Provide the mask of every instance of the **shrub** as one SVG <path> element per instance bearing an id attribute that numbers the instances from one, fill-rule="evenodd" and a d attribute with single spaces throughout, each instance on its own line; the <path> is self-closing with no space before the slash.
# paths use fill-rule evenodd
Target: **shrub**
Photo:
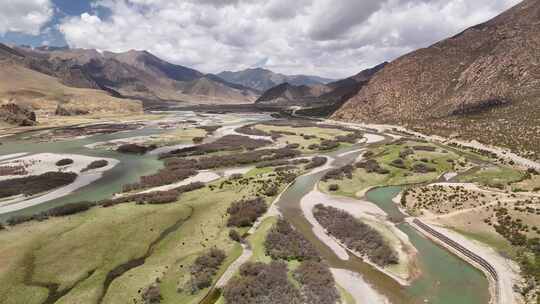
<path id="1" fill-rule="evenodd" d="M 334 278 L 327 265 L 321 262 L 312 260 L 308 260 L 301 263 L 299 267 L 294 272 L 294 278 L 302 285 L 301 289 L 304 299 L 304 303 L 331 304 L 338 302 L 339 298 L 339 294 L 335 286 Z"/>
<path id="2" fill-rule="evenodd" d="M 354 169 L 355 168 L 351 165 L 347 165 L 340 168 L 333 169 L 328 171 L 323 177 L 322 179 L 323 181 L 334 180 L 341 180 L 345 177 L 350 178 L 351 180 Z"/>
<path id="3" fill-rule="evenodd" d="M 95 203 L 91 202 L 80 202 L 76 203 L 72 203 L 57 207 L 51 209 L 45 212 L 48 216 L 58 217 L 70 215 L 86 211 L 90 209 L 91 207 L 95 206 Z"/>
<path id="4" fill-rule="evenodd" d="M 338 141 L 330 140 L 322 140 L 318 148 L 321 151 L 325 151 L 332 150 L 338 148 L 340 143 Z"/>
<path id="5" fill-rule="evenodd" d="M 0 181 L 0 198 L 3 198 L 21 194 L 29 196 L 44 192 L 70 184 L 77 178 L 77 174 L 72 172 L 48 172 L 43 174 L 35 176 L 31 176 Z"/>
<path id="6" fill-rule="evenodd" d="M 225 252 L 216 248 L 212 248 L 207 252 L 196 258 L 193 264 L 190 268 L 190 273 L 191 277 L 188 283 L 192 294 L 196 293 L 200 290 L 210 287 L 212 283 L 213 278 L 226 258 Z"/>
<path id="7" fill-rule="evenodd" d="M 317 156 L 312 158 L 310 163 L 305 166 L 306 171 L 307 170 L 310 170 L 315 168 L 320 167 L 326 164 L 327 160 L 327 158 L 325 157 Z"/>
<path id="8" fill-rule="evenodd" d="M 436 169 L 432 167 L 430 167 L 425 164 L 421 163 L 418 163 L 413 165 L 412 170 L 417 173 L 423 173 L 436 172 Z"/>
<path id="9" fill-rule="evenodd" d="M 405 163 L 404 163 L 403 159 L 400 158 L 393 160 L 391 163 L 392 166 L 402 169 L 406 169 Z"/>
<path id="10" fill-rule="evenodd" d="M 399 152 L 399 156 L 401 159 L 405 159 L 407 156 L 412 155 L 415 153 L 414 150 L 410 149 L 411 148 L 408 148 L 404 149 Z"/>
<path id="11" fill-rule="evenodd" d="M 254 127 L 250 125 L 246 125 L 236 129 L 234 130 L 238 133 L 249 135 L 258 136 L 262 136 L 271 137 L 273 134 L 268 133 L 262 130 L 255 128 Z"/>
<path id="12" fill-rule="evenodd" d="M 155 284 L 153 284 L 145 289 L 142 294 L 141 296 L 145 304 L 156 304 L 161 302 L 162 298 L 159 286 Z"/>
<path id="13" fill-rule="evenodd" d="M 198 144 L 202 143 L 204 141 L 204 137 L 195 137 L 192 139 L 193 143 Z"/>
<path id="14" fill-rule="evenodd" d="M 227 210 L 229 217 L 227 225 L 229 226 L 242 227 L 248 227 L 252 225 L 257 219 L 267 211 L 267 205 L 263 198 L 258 197 L 253 199 L 234 202 Z"/>
<path id="15" fill-rule="evenodd" d="M 389 245 L 385 241 L 380 233 L 366 224 L 357 219 L 350 214 L 342 210 L 331 207 L 326 207 L 321 204 L 317 204 L 314 209 L 314 215 L 318 222 L 327 230 L 329 234 L 335 237 L 345 244 L 350 249 L 364 255 L 368 256 L 372 262 L 380 266 L 385 266 L 398 263 L 398 259 L 397 255 Z"/>
<path id="16" fill-rule="evenodd" d="M 146 146 L 135 144 L 126 144 L 122 145 L 117 148 L 117 152 L 121 153 L 130 154 L 144 154 L 148 152 L 157 148 L 158 147 L 154 145 L 146 147 L 148 146 Z"/>
<path id="17" fill-rule="evenodd" d="M 244 240 L 243 239 L 241 235 L 239 234 L 237 230 L 233 229 L 232 228 L 229 232 L 229 235 L 230 239 L 239 243 L 243 243 Z"/>
<path id="18" fill-rule="evenodd" d="M 390 171 L 381 167 L 379 163 L 374 159 L 368 159 L 368 160 L 361 162 L 357 163 L 355 166 L 358 168 L 362 168 L 368 173 L 372 173 L 374 172 L 380 174 L 386 174 L 390 173 Z"/>
<path id="19" fill-rule="evenodd" d="M 223 295 L 227 304 L 246 304 L 261 303 L 284 304 L 299 304 L 303 303 L 300 293 L 291 283 L 287 276 L 288 272 L 287 265 L 282 262 L 274 262 L 269 264 L 248 262 L 240 267 L 240 276 L 232 279 L 227 284 L 224 289 Z"/>
<path id="20" fill-rule="evenodd" d="M 339 186 L 336 184 L 333 184 L 329 185 L 329 191 L 330 191 L 334 192 L 339 190 Z"/>
<path id="21" fill-rule="evenodd" d="M 284 219 L 279 219 L 277 223 L 272 227 L 265 240 L 265 245 L 266 253 L 274 259 L 295 260 L 315 259 L 319 259 L 319 256 L 317 252 L 310 242 L 305 239 L 302 234 L 297 231 Z"/>
<path id="22" fill-rule="evenodd" d="M 65 158 L 67 159 L 62 159 L 56 162 L 56 166 L 60 166 L 58 167 L 70 165 L 74 163 L 75 162 L 71 159 Z"/>
<path id="23" fill-rule="evenodd" d="M 217 130 L 222 127 L 220 126 L 199 126 L 196 128 L 204 130 L 209 134 L 211 135 L 212 134 Z"/>
<path id="24" fill-rule="evenodd" d="M 91 170 L 102 168 L 107 166 L 108 165 L 108 161 L 106 160 L 98 160 L 91 162 L 86 168 L 82 169 L 81 173 L 82 172 L 85 172 Z"/>
<path id="25" fill-rule="evenodd" d="M 194 156 L 223 151 L 252 150 L 263 147 L 272 143 L 270 140 L 254 139 L 246 136 L 236 135 L 226 135 L 213 142 L 175 150 L 162 155 L 161 157 L 184 156 Z"/>

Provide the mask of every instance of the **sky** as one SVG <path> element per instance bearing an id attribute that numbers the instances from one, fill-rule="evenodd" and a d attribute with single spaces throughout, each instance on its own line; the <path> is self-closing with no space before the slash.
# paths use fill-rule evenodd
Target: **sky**
<path id="1" fill-rule="evenodd" d="M 385 61 L 390 61 L 413 50 L 428 46 L 440 40 L 458 33 L 469 27 L 488 20 L 521 1 L 519 0 L 86 0 L 0 0 L 0 43 L 37 46 L 46 45 L 60 46 L 67 45 L 73 48 L 91 48 L 116 52 L 132 50 L 147 50 L 165 60 L 209 73 L 257 67 L 261 67 L 288 74 L 311 74 L 334 78 L 343 78 Z"/>

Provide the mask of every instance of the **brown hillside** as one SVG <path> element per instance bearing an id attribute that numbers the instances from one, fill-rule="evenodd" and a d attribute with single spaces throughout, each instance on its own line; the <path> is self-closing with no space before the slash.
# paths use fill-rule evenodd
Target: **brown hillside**
<path id="1" fill-rule="evenodd" d="M 427 48 L 418 50 L 402 57 L 389 64 L 372 78 L 368 85 L 346 103 L 333 117 L 340 120 L 403 124 L 420 130 L 448 135 L 452 133 L 467 138 L 475 138 L 488 143 L 506 146 L 519 150 L 532 150 L 537 158 L 540 153 L 540 0 L 526 0 L 518 5 L 488 22 L 472 27 L 457 35 Z"/>

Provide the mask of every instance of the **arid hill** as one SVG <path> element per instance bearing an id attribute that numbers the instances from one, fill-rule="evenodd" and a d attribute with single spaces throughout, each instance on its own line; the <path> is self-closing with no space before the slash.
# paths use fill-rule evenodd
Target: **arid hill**
<path id="1" fill-rule="evenodd" d="M 310 108 L 308 115 L 325 115 L 334 111 L 344 103 L 348 99 L 357 93 L 367 82 L 371 77 L 386 65 L 386 62 L 375 67 L 364 70 L 356 75 L 345 79 L 323 85 L 322 84 L 309 86 L 305 85 L 298 86 L 287 83 L 281 84 L 266 91 L 256 102 L 259 107 L 272 108 L 289 108 L 295 106 L 305 107 Z"/>
<path id="2" fill-rule="evenodd" d="M 142 107 L 141 102 L 128 99 L 117 98 L 102 90 L 91 88 L 81 88 L 71 87 L 63 84 L 64 80 L 38 71 L 28 67 L 29 63 L 36 65 L 39 59 L 29 58 L 24 54 L 6 46 L 0 44 L 0 105 L 2 109 L 0 113 L 0 120 L 17 125 L 31 125 L 35 120 L 39 121 L 41 115 L 53 115 L 61 104 L 62 108 L 93 113 L 142 113 Z M 67 69 L 66 73 L 74 76 L 75 70 Z M 48 68 L 41 65 L 43 69 Z"/>
<path id="3" fill-rule="evenodd" d="M 92 88 L 106 91 L 113 95 L 148 100 L 161 100 L 200 103 L 253 103 L 257 98 L 259 93 L 254 90 L 237 85 L 233 85 L 215 77 L 210 77 L 196 70 L 167 62 L 146 51 L 139 51 L 133 50 L 121 53 L 101 52 L 92 49 L 40 48 L 32 49 L 25 47 L 17 47 L 15 51 L 26 56 L 26 65 L 30 68 L 61 79 L 65 85 L 82 88 Z M 193 95 L 189 91 L 189 87 L 200 80 L 199 86 L 205 85 Z M 207 91 L 208 95 L 198 93 Z M 215 90 L 218 86 L 220 90 Z"/>
<path id="4" fill-rule="evenodd" d="M 242 85 L 263 92 L 276 86 L 286 83 L 296 86 L 301 86 L 305 85 L 310 86 L 324 84 L 334 81 L 333 80 L 316 76 L 302 75 L 285 75 L 280 73 L 276 73 L 266 69 L 260 68 L 253 68 L 235 72 L 227 71 L 219 73 L 217 76 L 228 82 Z"/>
<path id="5" fill-rule="evenodd" d="M 429 47 L 415 51 L 392 62 L 370 80 L 368 84 L 332 116 L 338 120 L 401 124 L 423 131 L 478 139 L 483 142 L 511 147 L 537 159 L 540 155 L 540 0 L 524 0 L 523 2 L 488 22 L 472 27 L 457 35 Z"/>

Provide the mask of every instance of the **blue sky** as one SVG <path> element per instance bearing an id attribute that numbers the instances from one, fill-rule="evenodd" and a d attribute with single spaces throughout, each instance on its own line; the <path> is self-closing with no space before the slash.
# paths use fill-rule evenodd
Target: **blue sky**
<path id="1" fill-rule="evenodd" d="M 39 46 L 43 44 L 121 52 L 133 49 L 146 50 L 165 60 L 207 72 L 215 73 L 225 70 L 239 70 L 256 66 L 287 74 L 315 74 L 332 78 L 346 77 L 385 61 L 389 61 L 416 49 L 421 48 L 458 33 L 469 27 L 488 20 L 522 0 L 226 0 L 3 0 L 0 12 L 0 43 Z"/>
<path id="2" fill-rule="evenodd" d="M 49 2 L 53 9 L 53 14 L 49 21 L 48 21 L 42 25 L 43 32 L 38 35 L 34 35 L 19 31 L 8 31 L 2 36 L 0 32 L 0 42 L 10 44 L 23 45 L 40 46 L 44 44 L 48 44 L 56 46 L 63 46 L 67 44 L 63 34 L 58 31 L 57 27 L 63 18 L 71 16 L 79 16 L 83 13 L 92 11 L 97 13 L 100 10 L 93 10 L 91 6 L 92 1 L 86 0 L 50 0 Z M 14 1 L 21 1 L 19 0 L 11 0 Z"/>

